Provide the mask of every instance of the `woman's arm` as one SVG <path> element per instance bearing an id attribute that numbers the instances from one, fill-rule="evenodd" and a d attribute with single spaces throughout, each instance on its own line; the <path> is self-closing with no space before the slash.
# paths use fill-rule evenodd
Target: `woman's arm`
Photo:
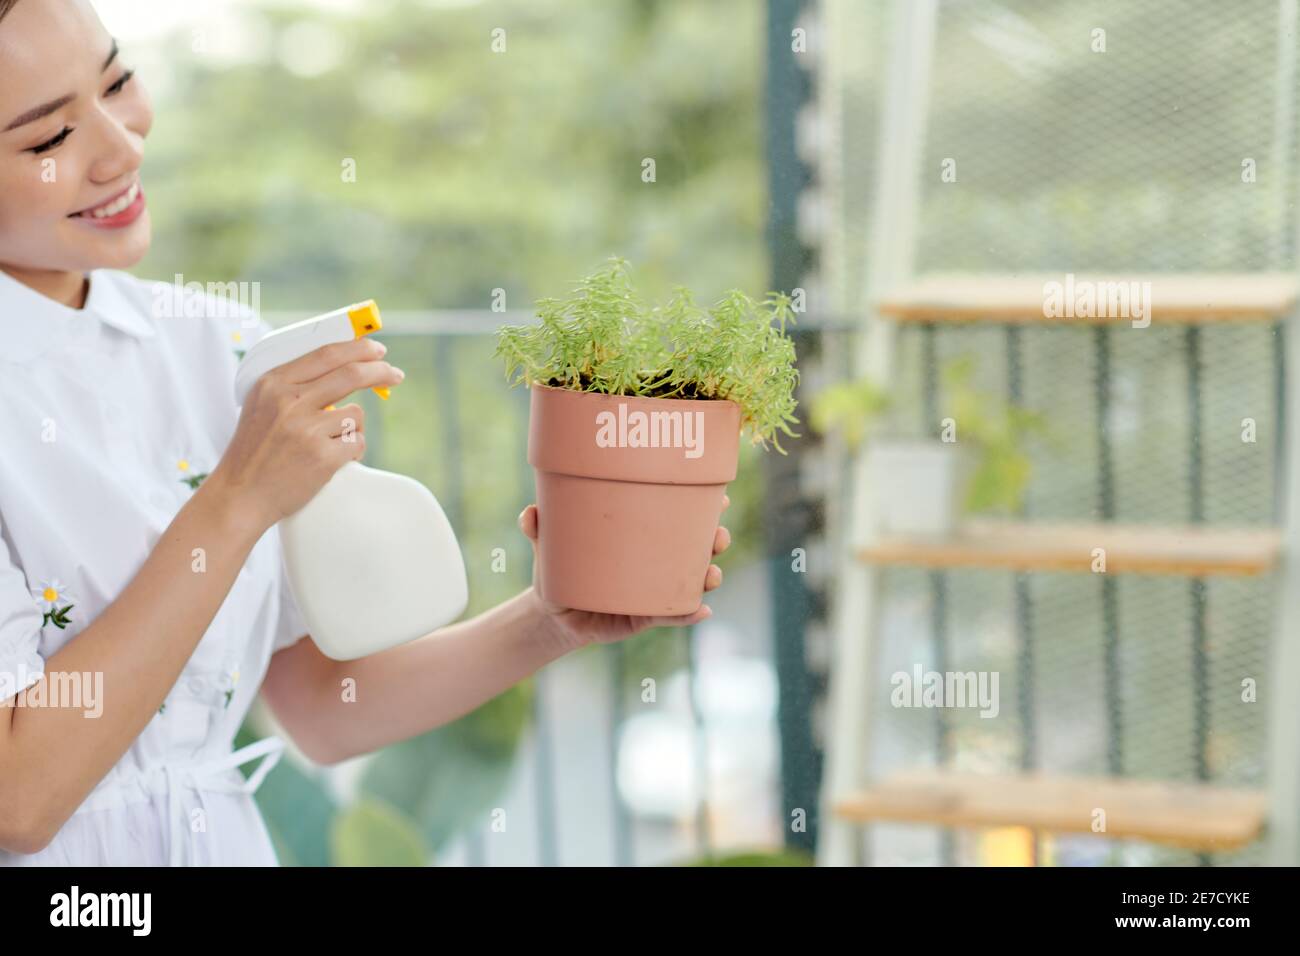
<path id="1" fill-rule="evenodd" d="M 46 661 L 43 694 L 49 696 L 51 674 L 84 675 L 91 681 L 102 675 L 103 705 L 97 718 L 87 718 L 83 709 L 66 706 L 28 706 L 28 698 L 38 691 L 35 686 L 10 699 L 0 713 L 0 848 L 31 854 L 44 847 L 154 716 L 218 610 L 250 552 L 263 531 L 244 517 L 240 503 L 213 474 L 181 509 L 134 578 L 117 599 L 82 632 Z M 193 550 L 203 548 L 206 571 L 195 574 Z"/>
<path id="2" fill-rule="evenodd" d="M 262 689 L 272 712 L 304 753 L 316 763 L 331 764 L 427 732 L 468 713 L 557 658 L 588 643 L 619 640 L 654 626 L 680 626 L 700 621 L 712 614 L 706 605 L 690 616 L 660 618 L 634 617 L 570 610 L 542 600 L 536 592 L 536 557 L 534 553 L 534 586 L 491 610 L 389 650 L 352 661 L 338 662 L 324 656 L 309 639 L 275 653 Z M 520 527 L 537 548 L 537 508 L 531 505 L 520 516 Z M 705 582 L 706 591 L 719 587 L 723 575 L 717 565 L 710 565 Z M 731 541 L 726 528 L 718 528 L 713 553 L 723 552 Z"/>
<path id="3" fill-rule="evenodd" d="M 360 416 L 359 405 L 321 412 L 360 387 L 398 384 L 401 372 L 378 360 L 380 345 L 362 341 L 320 349 L 265 376 L 248 396 L 232 443 L 215 469 L 175 517 L 130 583 L 87 627 L 47 660 L 40 682 L 0 705 L 0 848 L 30 854 L 45 847 L 156 714 L 226 597 L 251 550 L 270 525 L 304 505 L 345 462 L 361 457 L 364 441 L 342 443 L 342 418 Z M 87 719 L 82 708 L 31 705 L 38 691 L 48 698 L 56 674 L 102 675 L 103 706 L 99 717 Z"/>
<path id="4" fill-rule="evenodd" d="M 270 709 L 303 752 L 316 763 L 329 764 L 423 733 L 466 714 L 569 650 L 558 633 L 548 627 L 539 601 L 531 588 L 476 617 L 438 630 L 418 640 L 352 661 L 336 661 L 324 656 L 309 638 L 275 653 L 262 688 Z"/>

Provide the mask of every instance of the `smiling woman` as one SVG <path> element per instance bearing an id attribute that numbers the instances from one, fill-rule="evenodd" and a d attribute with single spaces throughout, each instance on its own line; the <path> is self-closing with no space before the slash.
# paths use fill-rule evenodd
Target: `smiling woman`
<path id="1" fill-rule="evenodd" d="M 0 167 L 0 261 L 10 275 L 40 292 L 76 306 L 84 299 L 83 272 L 96 268 L 124 268 L 137 264 L 150 247 L 151 225 L 139 176 L 144 144 L 154 119 L 150 100 L 88 2 L 37 3 L 17 0 L 4 4 L 0 43 L 6 81 L 0 85 L 0 141 L 8 155 Z"/>
<path id="2" fill-rule="evenodd" d="M 0 865 L 178 863 L 275 864 L 275 855 L 250 794 L 284 747 L 275 737 L 232 752 L 232 740 L 262 682 L 272 654 L 297 642 L 306 631 L 284 587 L 276 522 L 305 503 L 339 466 L 360 456 L 365 442 L 342 444 L 342 417 L 361 418 L 355 404 L 323 412 L 356 389 L 333 371 L 396 386 L 397 373 L 368 341 L 331 357 L 314 356 L 322 398 L 276 409 L 275 384 L 247 400 L 242 420 L 231 391 L 237 363 L 229 344 L 236 330 L 251 343 L 270 326 L 244 314 L 218 319 L 214 302 L 184 303 L 162 316 L 152 285 L 117 270 L 137 263 L 150 244 L 150 223 L 140 182 L 144 143 L 154 120 L 149 99 L 87 0 L 0 0 L 0 408 L 0 690 Z M 41 706 L 62 675 L 94 674 L 110 699 L 94 719 L 71 707 Z M 200 483 L 176 480 L 189 460 L 217 462 Z M 246 783 L 236 767 L 266 757 L 257 778 Z"/>
<path id="3" fill-rule="evenodd" d="M 259 692 L 304 755 L 327 764 L 423 734 L 480 706 L 560 655 L 593 642 L 619 640 L 655 625 L 694 623 L 709 612 L 671 618 L 588 613 L 557 604 L 529 588 L 497 607 L 396 648 L 339 664 L 316 649 L 286 582 L 278 522 L 303 509 L 341 468 L 365 454 L 364 411 L 343 401 L 358 390 L 398 386 L 403 377 L 369 336 L 320 348 L 265 374 L 237 407 L 235 335 L 250 349 L 271 328 L 264 320 L 197 292 L 162 298 L 158 286 L 120 271 L 139 262 L 152 238 L 139 171 L 154 116 L 148 96 L 88 0 L 0 0 L 0 787 L 0 865 L 275 865 L 277 857 L 252 795 L 286 745 L 274 735 L 233 750 L 234 739 Z M 78 708 L 38 706 L 63 674 L 102 678 L 104 705 L 92 720 Z M 520 515 L 522 533 L 537 542 L 536 508 Z M 358 698 L 336 693 L 343 678 L 366 690 Z M 703 588 L 718 586 L 722 572 L 710 565 Z M 727 547 L 727 532 L 717 528 L 713 552 Z M 261 764 L 247 779 L 237 769 L 255 760 Z"/>

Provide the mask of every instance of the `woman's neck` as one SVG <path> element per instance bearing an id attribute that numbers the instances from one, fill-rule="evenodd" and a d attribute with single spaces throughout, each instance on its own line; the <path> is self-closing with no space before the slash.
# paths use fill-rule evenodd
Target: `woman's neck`
<path id="1" fill-rule="evenodd" d="M 80 309 L 84 307 L 88 292 L 88 279 L 84 274 L 76 272 L 41 270 L 34 270 L 5 265 L 0 268 L 14 279 L 41 294 L 74 309 Z"/>

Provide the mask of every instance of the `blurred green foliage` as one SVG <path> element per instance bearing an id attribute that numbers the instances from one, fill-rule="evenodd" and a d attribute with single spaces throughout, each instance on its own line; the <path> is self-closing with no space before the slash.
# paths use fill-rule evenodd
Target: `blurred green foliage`
<path id="1" fill-rule="evenodd" d="M 364 799 L 353 804 L 334 819 L 331 831 L 332 861 L 339 866 L 423 866 L 429 862 L 429 854 L 418 830 L 407 817 L 378 800 Z"/>
<path id="2" fill-rule="evenodd" d="M 836 382 L 823 389 L 813 397 L 811 404 L 810 422 L 814 430 L 821 434 L 839 433 L 849 451 L 858 451 L 864 441 L 891 407 L 891 397 L 886 389 L 867 379 Z"/>
<path id="3" fill-rule="evenodd" d="M 1021 508 L 1034 471 L 1030 451 L 1034 439 L 1050 440 L 1046 417 L 1037 412 L 1021 408 L 976 385 L 977 362 L 973 354 L 962 354 L 945 363 L 940 373 L 940 390 L 946 411 L 957 425 L 952 439 L 970 452 L 974 469 L 967 480 L 963 504 L 970 514 L 998 513 L 1015 515 Z M 861 453 L 863 443 L 899 412 L 895 399 L 883 388 L 866 378 L 833 383 L 813 397 L 811 419 L 814 429 L 822 434 L 839 433 L 850 451 Z"/>
<path id="4" fill-rule="evenodd" d="M 324 309 L 371 294 L 389 308 L 488 308 L 493 288 L 503 288 L 513 309 L 562 290 L 614 252 L 638 262 L 638 281 L 653 296 L 687 284 L 709 302 L 728 288 L 764 285 L 762 159 L 759 112 L 761 5 L 744 0 L 594 4 L 580 0 L 502 2 L 439 9 L 413 2 L 376 5 L 377 14 L 349 16 L 287 5 L 257 9 L 272 52 L 302 19 L 336 35 L 344 50 L 344 62 L 324 75 L 303 79 L 274 58 L 220 69 L 177 39 L 173 86 L 160 107 L 146 162 L 157 240 L 144 271 L 168 277 L 179 271 L 196 280 L 260 281 L 265 309 Z M 491 30 L 506 28 L 507 52 L 491 52 Z M 656 160 L 656 182 L 641 181 L 644 158 Z M 355 182 L 344 181 L 346 160 L 355 160 Z"/>
<path id="5" fill-rule="evenodd" d="M 757 850 L 748 852 L 711 856 L 689 861 L 681 865 L 696 867 L 809 867 L 814 865 L 814 860 L 811 855 L 794 850 Z"/>
<path id="6" fill-rule="evenodd" d="M 997 395 L 974 386 L 975 359 L 966 355 L 950 361 L 942 370 L 943 388 L 950 416 L 957 425 L 956 439 L 960 445 L 973 447 L 976 462 L 974 473 L 970 476 L 964 503 L 968 512 L 977 514 L 989 512 L 1015 514 L 1021 509 L 1033 470 L 1029 447 L 1031 440 L 1048 438 L 1047 420 L 1042 414 L 1016 406 Z"/>

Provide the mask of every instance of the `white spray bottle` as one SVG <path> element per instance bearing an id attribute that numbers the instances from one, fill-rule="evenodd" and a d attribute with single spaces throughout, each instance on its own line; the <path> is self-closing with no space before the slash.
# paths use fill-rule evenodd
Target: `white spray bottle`
<path id="1" fill-rule="evenodd" d="M 314 641 L 325 655 L 337 660 L 351 660 L 413 640 L 458 618 L 468 602 L 466 570 L 455 534 L 436 498 L 425 486 L 412 478 L 374 469 L 353 461 L 342 466 L 307 505 L 278 524 L 290 585 Z M 243 358 L 235 380 L 236 403 L 242 406 L 255 381 L 269 371 L 329 343 L 352 340 L 383 328 L 378 310 L 372 300 L 274 330 L 254 345 Z M 387 400 L 388 388 L 373 389 Z"/>

